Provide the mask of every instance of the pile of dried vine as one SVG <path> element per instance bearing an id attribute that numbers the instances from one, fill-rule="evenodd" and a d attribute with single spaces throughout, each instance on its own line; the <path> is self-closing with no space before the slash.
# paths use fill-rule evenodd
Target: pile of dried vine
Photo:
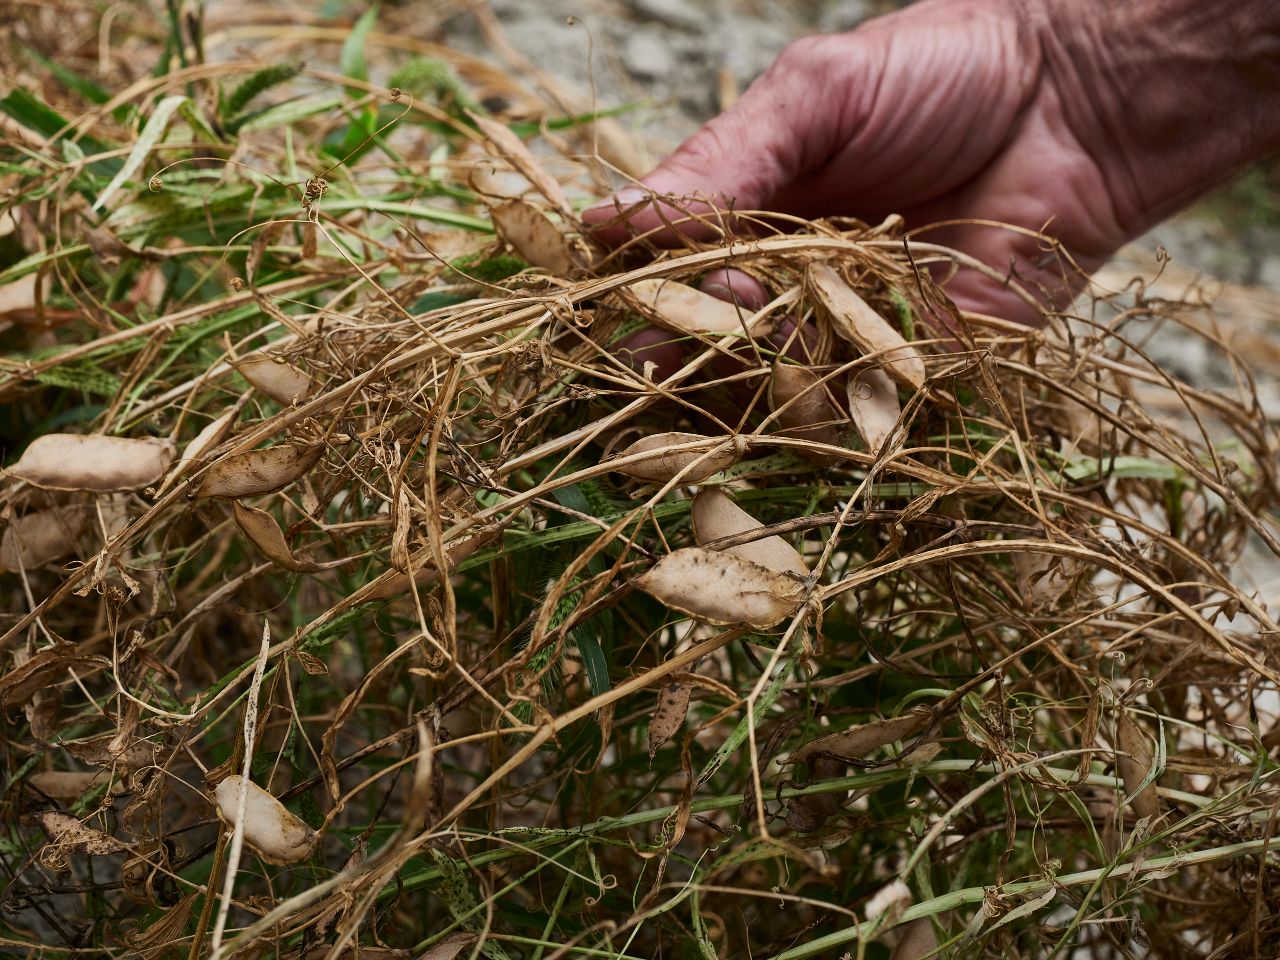
<path id="1" fill-rule="evenodd" d="M 1244 361 L 1206 339 L 1242 376 L 1230 397 L 1175 381 L 1140 349 L 1153 321 L 1174 326 L 1201 308 L 1098 293 L 1085 316 L 1052 315 L 1038 331 L 960 312 L 945 293 L 957 270 L 1004 275 L 904 234 L 901 221 L 778 223 L 739 211 L 737 237 L 604 250 L 582 229 L 577 210 L 608 185 L 586 121 L 548 112 L 493 69 L 362 19 L 353 26 L 217 25 L 175 15 L 163 35 L 130 34 L 138 49 L 168 58 L 154 75 L 117 60 L 104 89 L 88 76 L 71 6 L 60 34 L 34 6 L 14 21 L 11 40 L 37 52 L 12 58 L 0 156 L 0 397 L 5 779 L 1 943 L 51 955 L 438 958 L 932 956 L 1274 956 L 1280 946 L 1272 834 L 1279 721 L 1274 619 L 1229 573 L 1248 537 L 1276 554 L 1276 435 L 1254 400 Z M 728 303 L 699 291 L 700 279 L 729 265 L 762 284 L 765 301 Z"/>

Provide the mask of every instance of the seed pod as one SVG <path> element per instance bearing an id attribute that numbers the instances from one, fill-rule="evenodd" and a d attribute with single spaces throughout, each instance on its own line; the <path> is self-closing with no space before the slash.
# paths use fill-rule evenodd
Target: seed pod
<path id="1" fill-rule="evenodd" d="M 77 800 L 93 787 L 107 784 L 109 777 L 99 771 L 79 772 L 55 771 L 41 771 L 28 775 L 24 781 L 27 786 L 45 797 L 67 803 Z M 116 780 L 112 792 L 119 793 L 124 787 Z"/>
<path id="2" fill-rule="evenodd" d="M 323 451 L 323 445 L 299 446 L 282 444 L 262 449 L 227 455 L 215 462 L 204 475 L 195 497 L 237 498 L 273 492 L 286 486 L 304 475 L 318 462 Z"/>
<path id="3" fill-rule="evenodd" d="M 1155 779 L 1137 792 L 1154 767 L 1154 761 L 1151 741 L 1123 709 L 1118 712 L 1116 726 L 1117 765 L 1125 787 L 1127 803 L 1139 817 L 1156 818 L 1160 812 L 1160 806 Z"/>
<path id="4" fill-rule="evenodd" d="M 846 419 L 828 399 L 826 383 L 808 367 L 776 361 L 773 366 L 769 397 L 771 410 L 775 412 L 781 435 L 831 446 L 841 446 L 841 432 L 837 424 Z M 836 459 L 824 452 L 799 448 L 798 453 L 813 462 L 826 465 Z"/>
<path id="5" fill-rule="evenodd" d="M 497 231 L 522 259 L 557 276 L 565 276 L 572 272 L 579 262 L 569 240 L 560 227 L 534 206 L 522 200 L 508 200 L 491 209 L 491 217 Z"/>
<path id="6" fill-rule="evenodd" d="M 233 501 L 233 512 L 236 523 L 254 545 L 265 557 L 284 569 L 296 572 L 313 572 L 320 567 L 311 561 L 297 559 L 274 518 L 267 512 Z"/>
<path id="7" fill-rule="evenodd" d="M 265 354 L 257 354 L 232 362 L 232 366 L 259 392 L 285 406 L 290 406 L 308 396 L 315 390 L 317 383 L 307 374 L 295 366 Z"/>
<path id="8" fill-rule="evenodd" d="M 701 489 L 694 498 L 691 512 L 695 539 L 700 546 L 712 541 L 758 529 L 762 526 L 756 519 L 736 505 L 730 497 L 719 487 Z M 728 548 L 724 552 L 736 555 L 778 573 L 790 573 L 801 578 L 807 577 L 810 572 L 800 554 L 785 540 L 777 535 Z"/>
<path id="9" fill-rule="evenodd" d="M 926 708 L 919 707 L 901 716 L 874 721 L 819 738 L 802 747 L 786 759 L 785 763 L 807 762 L 818 756 L 831 756 L 846 760 L 859 759 L 878 748 L 913 735 L 926 726 L 932 718 L 932 711 Z"/>
<path id="10" fill-rule="evenodd" d="M 928 374 L 919 351 L 844 282 L 835 269 L 825 263 L 813 263 L 809 269 L 809 282 L 817 300 L 826 310 L 837 335 L 854 345 L 863 354 L 882 354 L 884 368 L 898 383 L 919 390 Z"/>
<path id="11" fill-rule="evenodd" d="M 932 921 L 929 917 L 921 917 L 907 924 L 898 943 L 891 954 L 890 960 L 917 960 L 934 955 L 939 945 Z"/>
<path id="12" fill-rule="evenodd" d="M 870 451 L 878 452 L 896 427 L 901 410 L 895 382 L 880 368 L 869 368 L 856 371 L 849 377 L 847 391 L 849 407 L 855 426 Z"/>
<path id="13" fill-rule="evenodd" d="M 205 426 L 188 444 L 160 487 L 158 493 L 162 492 L 186 474 L 188 470 L 208 452 L 221 443 L 239 412 L 239 404 L 233 406 Z"/>
<path id="14" fill-rule="evenodd" d="M 571 215 L 571 207 L 560 183 L 544 171 L 541 164 L 522 140 L 504 124 L 467 110 L 468 115 L 488 140 L 487 146 L 492 152 L 505 159 L 565 216 Z"/>
<path id="15" fill-rule="evenodd" d="M 797 611 L 803 602 L 805 593 L 803 584 L 793 577 L 775 572 L 732 554 L 691 547 L 677 550 L 663 558 L 636 580 L 636 585 L 669 607 L 706 622 L 718 625 L 743 625 L 762 629 L 774 626 Z"/>
<path id="16" fill-rule="evenodd" d="M 493 161 L 486 158 L 473 164 L 468 173 L 468 184 L 474 192 L 483 196 L 505 200 L 525 198 L 534 187 L 528 179 L 516 171 L 498 169 Z"/>
<path id="17" fill-rule="evenodd" d="M 672 682 L 664 685 L 659 695 L 657 704 L 648 726 L 648 742 L 650 760 L 654 757 L 658 749 L 672 737 L 684 723 L 691 696 L 691 687 L 688 683 Z"/>
<path id="18" fill-rule="evenodd" d="M 0 572 L 36 569 L 75 551 L 76 542 L 84 523 L 84 510 L 78 505 L 34 512 L 12 519 L 0 537 Z"/>
<path id="19" fill-rule="evenodd" d="M 292 813 L 271 794 L 239 775 L 231 775 L 219 782 L 214 789 L 214 799 L 219 817 L 229 826 L 234 826 L 238 810 L 241 786 L 247 791 L 243 822 L 243 840 L 268 862 L 281 865 L 300 861 L 310 856 L 320 837 L 313 829 Z"/>
<path id="20" fill-rule="evenodd" d="M 644 279 L 632 282 L 627 288 L 630 295 L 640 302 L 648 317 L 656 324 L 672 331 L 692 336 L 720 336 L 748 332 L 755 327 L 747 327 L 754 313 L 676 281 L 660 279 Z"/>
<path id="21" fill-rule="evenodd" d="M 616 467 L 617 472 L 638 480 L 656 483 L 665 483 L 678 476 L 684 483 L 698 483 L 738 462 L 740 455 L 737 449 L 726 442 L 726 438 L 715 438 L 694 434 L 674 432 L 654 434 L 637 441 L 618 454 L 617 460 L 652 451 L 652 457 Z"/>
<path id="22" fill-rule="evenodd" d="M 36 439 L 28 446 L 17 463 L 8 471 L 10 475 L 45 489 L 103 492 L 139 489 L 153 484 L 163 476 L 176 452 L 172 442 L 153 438 L 133 439 L 99 435 L 47 434 Z"/>

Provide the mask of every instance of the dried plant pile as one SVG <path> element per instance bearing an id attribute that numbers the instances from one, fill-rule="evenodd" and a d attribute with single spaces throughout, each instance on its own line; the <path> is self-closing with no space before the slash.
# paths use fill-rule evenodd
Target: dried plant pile
<path id="1" fill-rule="evenodd" d="M 610 252 L 586 235 L 577 210 L 607 187 L 589 123 L 545 109 L 491 67 L 405 41 L 394 23 L 293 31 L 267 23 L 238 34 L 190 19 L 128 33 L 105 83 L 85 67 L 75 8 L 55 33 L 42 10 L 22 8 L 4 117 L 0 259 L 3 629 L 5 943 L 61 956 L 552 957 L 1064 956 L 1273 956 L 1280 944 L 1271 847 L 1277 722 L 1276 622 L 1229 572 L 1247 539 L 1276 554 L 1276 437 L 1255 403 L 1243 361 L 1206 339 L 1241 375 L 1230 397 L 1176 382 L 1141 351 L 1150 323 L 1179 324 L 1193 306 L 1100 295 L 1089 314 L 1030 331 L 958 311 L 945 292 L 957 270 L 1009 281 L 954 252 L 903 235 L 902 223 L 793 222 L 738 212 L 734 241 L 709 219 L 674 249 L 646 235 Z M 765 286 L 765 304 L 716 301 L 696 284 L 728 264 Z"/>

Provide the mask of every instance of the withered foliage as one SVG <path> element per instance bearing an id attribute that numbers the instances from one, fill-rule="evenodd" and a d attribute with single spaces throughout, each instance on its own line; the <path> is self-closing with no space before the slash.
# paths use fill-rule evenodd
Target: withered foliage
<path id="1" fill-rule="evenodd" d="M 164 24 L 127 5 L 110 28 L 83 6 L 8 8 L 0 179 L 0 386 L 4 792 L 2 944 L 52 955 L 308 957 L 741 957 L 874 956 L 1041 957 L 1085 948 L 1091 956 L 1261 957 L 1280 951 L 1272 835 L 1280 712 L 1277 625 L 1239 556 L 1277 557 L 1277 437 L 1206 307 L 1096 290 L 1083 307 L 1028 330 L 956 309 L 946 291 L 961 271 L 1039 298 L 1016 279 L 906 234 L 900 220 L 799 222 L 738 210 L 732 227 L 666 198 L 678 226 L 605 250 L 575 213 L 626 158 L 567 105 L 527 94 L 499 69 L 421 41 L 409 7 L 348 23 L 178 11 Z M 1196 337 L 1239 376 L 1229 393 L 1177 381 L 1141 348 L 1154 325 Z M 698 281 L 725 265 L 746 272 L 767 291 L 764 305 L 703 301 Z"/>

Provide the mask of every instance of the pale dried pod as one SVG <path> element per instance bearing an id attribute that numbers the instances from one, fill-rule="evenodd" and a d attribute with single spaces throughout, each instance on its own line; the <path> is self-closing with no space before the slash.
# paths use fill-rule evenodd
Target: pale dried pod
<path id="1" fill-rule="evenodd" d="M 316 465 L 324 450 L 320 444 L 301 446 L 281 444 L 266 448 L 227 455 L 215 462 L 204 474 L 195 496 L 201 498 L 237 498 L 273 492 L 294 482 Z"/>
<path id="2" fill-rule="evenodd" d="M 741 456 L 737 447 L 726 439 L 681 432 L 651 434 L 631 444 L 617 455 L 616 459 L 620 460 L 647 453 L 652 456 L 630 463 L 620 464 L 612 469 L 633 479 L 654 483 L 665 483 L 677 477 L 684 483 L 698 483 L 737 463 Z"/>
<path id="3" fill-rule="evenodd" d="M 539 161 L 525 143 L 505 125 L 490 118 L 468 111 L 468 115 L 488 140 L 486 147 L 508 162 L 566 217 L 571 215 L 572 209 L 560 183 L 546 172 Z"/>
<path id="4" fill-rule="evenodd" d="M 238 404 L 225 411 L 199 431 L 184 449 L 181 456 L 166 477 L 158 492 L 162 492 L 186 474 L 189 469 L 209 452 L 222 442 L 239 412 Z"/>
<path id="5" fill-rule="evenodd" d="M 931 722 L 933 713 L 929 708 L 918 707 L 898 717 L 881 719 L 821 737 L 800 748 L 782 762 L 789 763 L 807 762 L 818 756 L 829 756 L 847 760 L 859 759 L 874 750 L 916 734 Z"/>
<path id="6" fill-rule="evenodd" d="M 110 776 L 100 771 L 73 772 L 67 771 L 38 771 L 27 776 L 24 781 L 27 786 L 45 797 L 67 803 L 76 801 L 92 788 L 106 784 Z M 124 786 L 117 780 L 113 784 L 112 793 L 121 793 Z"/>
<path id="7" fill-rule="evenodd" d="M 240 775 L 232 775 L 225 778 L 214 787 L 214 799 L 218 815 L 229 827 L 234 827 L 239 806 L 241 789 L 247 790 L 243 820 L 243 840 L 268 862 L 281 865 L 297 862 L 311 856 L 320 838 L 316 831 L 291 812 L 270 793 Z"/>
<path id="8" fill-rule="evenodd" d="M 1151 739 L 1145 734 L 1124 709 L 1117 712 L 1116 727 L 1117 767 L 1125 787 L 1126 802 L 1139 817 L 1156 818 L 1160 813 L 1160 806 L 1155 779 L 1137 792 L 1154 768 L 1154 757 Z"/>
<path id="9" fill-rule="evenodd" d="M 174 457 L 175 447 L 172 441 L 152 438 L 134 439 L 93 434 L 87 435 L 54 433 L 35 438 L 7 474 L 44 489 L 107 492 L 139 489 L 156 483 L 164 474 Z"/>
<path id="10" fill-rule="evenodd" d="M 840 425 L 846 418 L 833 404 L 828 395 L 828 386 L 818 374 L 806 367 L 778 360 L 773 364 L 769 395 L 769 402 L 779 428 L 776 432 L 783 436 L 810 441 L 829 446 L 842 446 Z M 801 447 L 796 452 L 813 462 L 826 465 L 838 459 L 825 452 Z"/>
<path id="11" fill-rule="evenodd" d="M 726 537 L 742 534 L 758 529 L 762 526 L 754 517 L 738 506 L 719 486 L 700 489 L 693 499 L 691 512 L 694 535 L 699 546 Z M 789 573 L 801 578 L 807 577 L 810 571 L 798 551 L 781 537 L 777 535 L 727 548 L 724 552 L 731 553 L 778 573 Z"/>
<path id="12" fill-rule="evenodd" d="M 928 373 L 918 349 L 912 345 L 843 280 L 835 269 L 827 263 L 815 262 L 809 268 L 809 283 L 819 303 L 823 306 L 837 335 L 854 345 L 862 354 L 878 354 L 890 376 L 899 383 L 914 389 L 922 387 Z"/>
<path id="13" fill-rule="evenodd" d="M 273 516 L 268 512 L 233 501 L 233 513 L 235 521 L 244 534 L 265 557 L 284 569 L 296 572 L 313 572 L 320 567 L 315 562 L 297 559 Z"/>
<path id="14" fill-rule="evenodd" d="M 567 276 L 579 265 L 571 240 L 559 226 L 537 208 L 525 201 L 515 199 L 503 202 L 491 210 L 491 219 L 500 236 L 509 244 L 522 259 L 557 276 Z"/>
<path id="15" fill-rule="evenodd" d="M 519 172 L 512 170 L 499 170 L 492 160 L 484 159 L 474 163 L 468 172 L 468 184 L 474 192 L 483 196 L 507 200 L 525 198 L 534 188 L 531 182 Z"/>
<path id="16" fill-rule="evenodd" d="M 429 557 L 411 576 L 404 572 L 396 572 L 363 596 L 362 601 L 379 601 L 386 600 L 404 593 L 414 586 L 420 589 L 430 586 L 439 580 L 439 571 Z M 495 528 L 482 531 L 446 547 L 444 551 L 446 563 L 451 570 L 484 546 L 496 539 L 500 531 Z"/>
<path id="17" fill-rule="evenodd" d="M 627 293 L 640 303 L 647 318 L 657 325 L 671 331 L 691 336 L 715 337 L 753 332 L 762 322 L 754 313 L 682 283 L 663 279 L 644 279 L 633 281 L 626 289 Z"/>
<path id="18" fill-rule="evenodd" d="M 688 683 L 678 682 L 665 683 L 659 694 L 655 710 L 648 725 L 648 744 L 650 760 L 654 757 L 661 746 L 671 739 L 684 723 L 690 701 L 692 689 Z"/>
<path id="19" fill-rule="evenodd" d="M 319 385 L 312 377 L 297 367 L 280 359 L 261 353 L 231 361 L 231 365 L 259 392 L 284 406 L 290 406 L 310 396 Z"/>
<path id="20" fill-rule="evenodd" d="M 896 427 L 901 411 L 897 388 L 891 377 L 880 367 L 859 369 L 850 374 L 847 386 L 847 395 L 849 408 L 855 427 L 870 451 L 879 452 Z"/>
<path id="21" fill-rule="evenodd" d="M 890 960 L 920 960 L 927 957 L 935 956 L 939 945 L 931 918 L 921 917 L 906 924 L 901 936 L 891 955 Z"/>
<path id="22" fill-rule="evenodd" d="M 0 535 L 0 572 L 36 569 L 75 552 L 78 538 L 84 526 L 85 512 L 81 505 L 73 504 L 59 508 L 32 512 L 12 519 Z"/>
<path id="23" fill-rule="evenodd" d="M 635 580 L 636 585 L 669 607 L 708 623 L 725 626 L 740 625 L 763 629 L 772 627 L 798 611 L 805 599 L 805 585 L 794 577 L 775 572 L 736 555 L 689 546 L 672 552 Z"/>

